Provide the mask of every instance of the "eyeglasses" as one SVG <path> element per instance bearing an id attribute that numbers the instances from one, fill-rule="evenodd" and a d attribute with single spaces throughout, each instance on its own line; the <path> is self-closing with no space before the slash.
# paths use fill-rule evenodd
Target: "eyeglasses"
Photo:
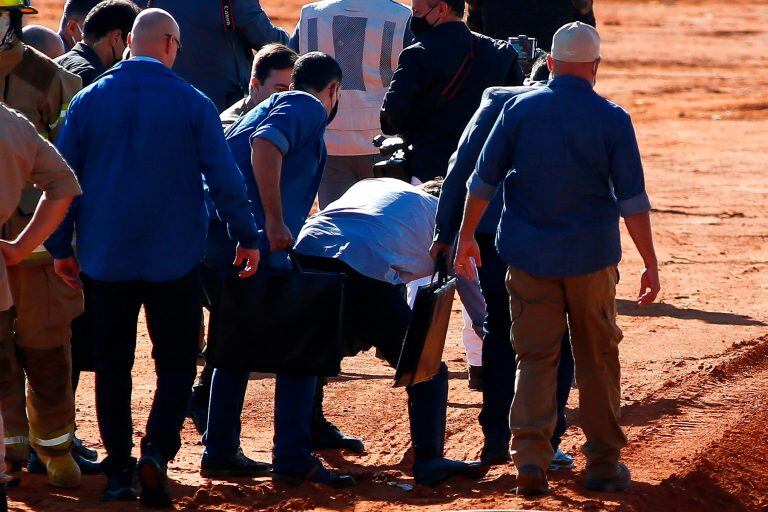
<path id="1" fill-rule="evenodd" d="M 182 45 L 179 39 L 174 36 L 174 35 L 165 33 L 165 36 L 170 38 L 171 39 L 176 43 L 178 48 L 178 52 L 181 52 L 182 48 Z"/>

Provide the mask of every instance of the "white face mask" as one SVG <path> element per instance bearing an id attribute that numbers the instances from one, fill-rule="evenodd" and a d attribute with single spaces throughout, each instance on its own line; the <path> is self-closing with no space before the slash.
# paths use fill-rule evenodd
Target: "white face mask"
<path id="1" fill-rule="evenodd" d="M 6 10 L 2 10 L 4 11 L 0 11 L 0 51 L 4 51 L 10 48 L 12 43 L 13 35 L 11 31 L 11 22 L 10 13 Z"/>

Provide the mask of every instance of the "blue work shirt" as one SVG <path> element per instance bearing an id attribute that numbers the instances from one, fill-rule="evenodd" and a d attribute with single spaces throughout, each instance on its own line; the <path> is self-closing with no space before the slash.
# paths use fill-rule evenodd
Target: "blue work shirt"
<path id="1" fill-rule="evenodd" d="M 226 130 L 225 136 L 235 160 L 244 178 L 257 226 L 262 234 L 265 227 L 265 217 L 262 203 L 251 162 L 251 143 L 256 138 L 263 138 L 275 145 L 282 154 L 283 158 L 280 180 L 280 189 L 283 219 L 293 236 L 297 236 L 313 204 L 319 186 L 327 155 L 323 138 L 328 118 L 325 108 L 319 100 L 310 94 L 300 91 L 288 91 L 270 96 L 247 114 L 239 119 Z"/>
<path id="2" fill-rule="evenodd" d="M 341 260 L 358 272 L 370 278 L 393 284 L 405 284 L 433 273 L 434 263 L 429 254 L 429 249 L 433 230 L 437 199 L 415 187 L 396 178 L 365 179 L 355 184 L 337 200 L 328 205 L 325 209 L 309 218 L 297 238 L 295 250 L 300 254 Z"/>
<path id="3" fill-rule="evenodd" d="M 621 107 L 597 95 L 588 81 L 572 76 L 559 76 L 547 85 L 509 100 L 496 122 L 468 184 L 470 194 L 489 201 L 503 180 L 504 206 L 496 240 L 499 255 L 511 266 L 537 276 L 563 277 L 587 274 L 617 263 L 621 260 L 619 217 L 650 211 L 650 204 L 645 189 L 641 160 L 630 116 Z"/>
<path id="4" fill-rule="evenodd" d="M 64 221 L 45 245 L 56 259 L 73 256 L 72 237 L 77 230 L 77 253 L 84 273 L 93 279 L 109 281 L 164 281 L 177 279 L 189 273 L 202 260 L 208 225 L 208 215 L 204 202 L 203 175 L 219 213 L 228 225 L 231 237 L 246 247 L 258 248 L 258 234 L 248 203 L 244 184 L 222 134 L 217 112 L 210 100 L 155 59 L 137 57 L 119 63 L 74 97 L 57 141 L 57 147 L 78 176 L 84 193 L 71 207 Z"/>
<path id="5" fill-rule="evenodd" d="M 486 141 L 498 117 L 507 101 L 513 97 L 534 90 L 532 86 L 517 86 L 515 87 L 492 87 L 485 90 L 479 107 L 465 128 L 456 150 L 451 158 L 439 201 L 436 218 L 435 241 L 452 245 L 460 227 L 467 190 L 466 184 L 474 169 Z M 503 194 L 497 190 L 477 228 L 477 233 L 495 234 L 499 223 L 503 206 Z"/>

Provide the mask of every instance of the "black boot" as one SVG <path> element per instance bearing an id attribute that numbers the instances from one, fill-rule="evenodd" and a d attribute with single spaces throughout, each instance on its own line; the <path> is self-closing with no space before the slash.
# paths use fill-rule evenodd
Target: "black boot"
<path id="1" fill-rule="evenodd" d="M 167 471 L 167 463 L 160 458 L 150 455 L 143 455 L 139 460 L 137 466 L 137 470 L 139 481 L 141 486 L 140 495 L 140 502 L 143 507 L 156 509 L 171 508 L 173 505 L 168 486 Z"/>
<path id="2" fill-rule="evenodd" d="M 82 457 L 82 458 L 92 462 L 96 462 L 98 458 L 98 454 L 96 450 L 91 449 L 85 446 L 79 438 L 75 437 L 73 443 L 73 456 L 77 457 L 78 456 Z"/>
<path id="3" fill-rule="evenodd" d="M 107 480 L 107 484 L 101 495 L 101 502 L 130 501 L 135 501 L 137 497 L 135 480 L 136 466 L 136 458 L 129 459 L 125 464 L 116 465 L 111 463 L 107 457 L 104 463 L 104 470 Z"/>
<path id="4" fill-rule="evenodd" d="M 6 484 L 4 483 L 0 483 L 0 512 L 8 512 L 7 498 L 6 489 Z"/>
<path id="5" fill-rule="evenodd" d="M 365 452 L 364 443 L 359 439 L 344 434 L 333 424 L 324 417 L 323 408 L 323 388 L 327 381 L 326 379 L 318 379 L 315 393 L 311 427 L 312 441 L 312 450 L 335 449 L 345 449 L 351 452 L 361 454 Z"/>
<path id="6" fill-rule="evenodd" d="M 415 483 L 433 487 L 454 476 L 461 476 L 469 478 L 481 478 L 485 471 L 479 462 L 463 462 L 443 458 L 446 423 L 446 416 L 448 392 L 448 367 L 443 363 L 438 374 L 432 380 L 407 388 L 411 435 L 415 456 L 413 468 Z"/>

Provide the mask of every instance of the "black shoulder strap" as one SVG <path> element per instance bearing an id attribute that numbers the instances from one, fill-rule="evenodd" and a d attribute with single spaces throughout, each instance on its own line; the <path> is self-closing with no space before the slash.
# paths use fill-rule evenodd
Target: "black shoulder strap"
<path id="1" fill-rule="evenodd" d="M 469 34 L 469 50 L 463 62 L 450 82 L 440 94 L 447 100 L 451 100 L 457 93 L 470 73 L 474 63 L 474 38 L 471 32 Z"/>
<path id="2" fill-rule="evenodd" d="M 235 30 L 234 13 L 232 5 L 232 0 L 222 0 L 222 17 L 225 29 L 225 32 L 234 32 Z"/>
<path id="3" fill-rule="evenodd" d="M 247 88 L 243 90 L 243 84 L 237 59 L 236 53 L 238 50 L 236 42 L 237 36 L 232 0 L 221 0 L 221 11 L 225 34 L 230 43 L 233 55 L 238 84 L 241 90 L 243 96 L 247 95 Z"/>

